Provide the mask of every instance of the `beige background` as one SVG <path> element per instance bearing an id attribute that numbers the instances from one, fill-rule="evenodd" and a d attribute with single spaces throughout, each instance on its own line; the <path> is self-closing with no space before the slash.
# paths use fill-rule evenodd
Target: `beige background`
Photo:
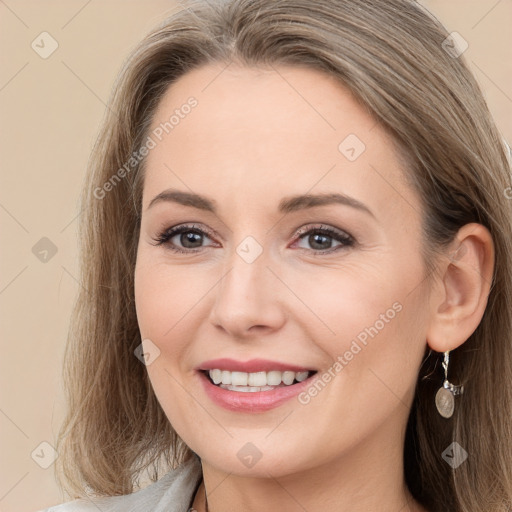
<path id="1" fill-rule="evenodd" d="M 76 257 L 77 198 L 83 182 L 85 164 L 99 125 L 116 71 L 131 48 L 153 25 L 177 5 L 173 1 L 82 0 L 52 1 L 0 0 L 0 49 L 2 56 L 0 71 L 1 146 L 0 219 L 1 234 L 0 291 L 2 356 L 1 361 L 0 430 L 1 463 L 0 472 L 0 512 L 32 512 L 69 499 L 61 494 L 54 480 L 54 464 L 43 470 L 36 462 L 51 461 L 51 448 L 41 442 L 53 445 L 63 414 L 63 397 L 60 380 L 62 358 L 71 307 L 78 287 Z M 505 139 L 512 142 L 512 0 L 424 0 L 424 4 L 443 21 L 449 31 L 458 31 L 470 45 L 465 55 L 474 70 Z M 58 42 L 58 49 L 46 59 L 41 58 L 30 45 L 44 30 Z M 49 238 L 58 251 L 43 263 L 31 250 L 42 237 Z"/>

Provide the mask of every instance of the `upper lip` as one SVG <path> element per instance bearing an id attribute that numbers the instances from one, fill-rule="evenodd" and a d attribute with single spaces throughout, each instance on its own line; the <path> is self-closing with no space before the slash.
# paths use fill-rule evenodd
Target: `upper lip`
<path id="1" fill-rule="evenodd" d="M 196 369 L 199 370 L 209 370 L 214 369 L 252 373 L 260 371 L 292 371 L 296 372 L 315 371 L 312 369 L 292 364 L 264 359 L 253 359 L 246 361 L 239 361 L 228 358 L 220 358 L 202 362 Z"/>

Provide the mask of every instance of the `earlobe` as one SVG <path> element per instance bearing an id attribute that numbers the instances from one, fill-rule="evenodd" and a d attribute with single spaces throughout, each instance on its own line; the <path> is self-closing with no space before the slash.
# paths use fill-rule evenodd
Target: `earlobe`
<path id="1" fill-rule="evenodd" d="M 427 341 L 430 348 L 438 352 L 450 351 L 456 348 L 466 341 L 476 329 L 482 318 L 486 307 L 491 286 L 494 267 L 494 246 L 490 232 L 485 226 L 477 223 L 470 223 L 461 228 L 440 263 L 439 280 L 432 295 L 430 304 L 432 308 L 427 335 Z"/>

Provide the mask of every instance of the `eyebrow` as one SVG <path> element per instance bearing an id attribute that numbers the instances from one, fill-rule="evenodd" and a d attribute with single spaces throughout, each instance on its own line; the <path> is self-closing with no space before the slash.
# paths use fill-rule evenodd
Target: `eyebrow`
<path id="1" fill-rule="evenodd" d="M 304 209 L 333 204 L 340 204 L 357 209 L 370 215 L 371 217 L 376 218 L 372 211 L 363 203 L 356 199 L 347 195 L 338 193 L 325 193 L 321 194 L 309 194 L 286 197 L 281 200 L 279 204 L 278 211 L 284 214 L 290 213 Z M 217 214 L 217 201 L 198 194 L 181 191 L 174 189 L 169 189 L 163 191 L 153 198 L 147 208 L 148 210 L 157 203 L 164 202 L 172 202 Z"/>

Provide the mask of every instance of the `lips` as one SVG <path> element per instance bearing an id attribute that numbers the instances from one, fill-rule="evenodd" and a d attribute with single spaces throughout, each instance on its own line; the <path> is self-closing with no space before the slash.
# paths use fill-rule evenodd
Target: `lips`
<path id="1" fill-rule="evenodd" d="M 225 409 L 235 412 L 261 413 L 277 407 L 288 401 L 312 384 L 314 380 L 318 378 L 317 371 L 291 364 L 261 359 L 255 359 L 243 362 L 225 358 L 206 361 L 196 368 L 203 389 L 212 402 Z M 244 372 L 249 374 L 265 371 L 270 372 L 287 372 L 307 373 L 305 380 L 287 385 L 282 383 L 277 386 L 264 386 L 260 387 L 242 386 L 232 386 L 216 385 L 209 376 L 209 370 L 221 370 L 225 372 Z"/>
<path id="2" fill-rule="evenodd" d="M 300 366 L 293 364 L 263 359 L 253 359 L 245 362 L 227 358 L 221 358 L 205 361 L 198 366 L 195 370 L 209 370 L 216 369 L 225 370 L 233 372 L 236 371 L 240 372 L 253 373 L 263 371 L 278 371 L 309 372 L 313 372 L 317 369 Z"/>

